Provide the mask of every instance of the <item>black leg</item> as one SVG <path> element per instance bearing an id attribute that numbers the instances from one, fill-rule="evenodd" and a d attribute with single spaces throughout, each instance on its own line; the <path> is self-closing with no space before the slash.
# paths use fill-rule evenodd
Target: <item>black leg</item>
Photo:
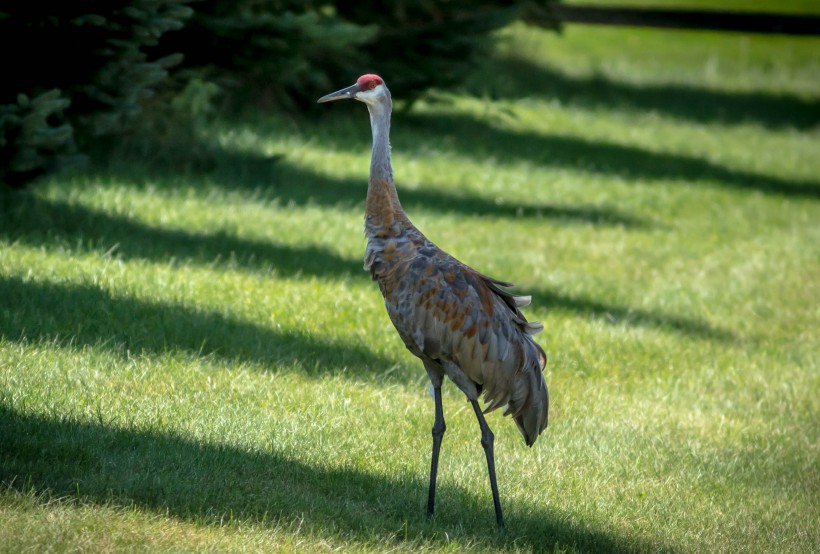
<path id="1" fill-rule="evenodd" d="M 477 400 L 471 400 L 471 403 L 478 419 L 481 431 L 481 443 L 485 452 L 490 480 L 496 517 L 499 527 L 503 529 L 504 525 L 497 484 L 494 459 L 494 435 L 489 427 L 479 406 Z"/>
<path id="2" fill-rule="evenodd" d="M 441 394 L 441 386 L 434 387 L 435 417 L 434 424 L 432 430 L 433 441 L 429 488 L 427 512 L 428 516 L 433 516 L 435 507 L 435 494 L 438 464 L 440 449 L 442 440 L 446 427 L 443 416 L 443 412 Z"/>

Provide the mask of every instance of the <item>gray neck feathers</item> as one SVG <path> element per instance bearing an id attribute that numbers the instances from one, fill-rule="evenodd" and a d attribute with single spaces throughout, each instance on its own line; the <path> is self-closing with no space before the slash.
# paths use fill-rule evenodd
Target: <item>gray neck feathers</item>
<path id="1" fill-rule="evenodd" d="M 373 139 L 373 144 L 370 175 L 371 181 L 378 180 L 384 181 L 392 183 L 393 179 L 391 163 L 389 138 L 392 103 L 388 95 L 383 103 L 368 105 L 371 120 L 371 124 Z"/>

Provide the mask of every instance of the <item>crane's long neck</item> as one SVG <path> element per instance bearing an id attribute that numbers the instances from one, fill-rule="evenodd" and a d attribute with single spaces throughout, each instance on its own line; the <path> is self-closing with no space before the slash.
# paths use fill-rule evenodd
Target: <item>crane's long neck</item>
<path id="1" fill-rule="evenodd" d="M 373 143 L 369 183 L 366 204 L 366 226 L 368 230 L 388 232 L 398 223 L 406 222 L 407 218 L 401 206 L 393 180 L 390 151 L 389 133 L 390 129 L 391 103 L 388 96 L 384 102 L 373 105 L 368 105 L 371 121 Z"/>

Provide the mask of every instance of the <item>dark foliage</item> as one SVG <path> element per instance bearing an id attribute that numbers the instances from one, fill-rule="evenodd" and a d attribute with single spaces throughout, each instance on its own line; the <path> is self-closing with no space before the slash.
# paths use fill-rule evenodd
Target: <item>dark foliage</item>
<path id="1" fill-rule="evenodd" d="M 372 39 L 375 32 L 375 26 L 353 24 L 338 18 L 330 7 L 319 8 L 311 3 L 282 0 L 200 0 L 193 3 L 194 15 L 183 29 L 165 35 L 153 52 L 160 57 L 175 52 L 183 52 L 185 57 L 181 69 L 217 84 L 238 103 L 245 102 L 294 109 L 313 101 L 317 91 L 325 90 L 359 64 L 362 57 L 359 48 Z"/>
<path id="2" fill-rule="evenodd" d="M 114 134 L 127 129 L 140 114 L 142 102 L 156 91 L 167 77 L 169 67 L 180 61 L 179 54 L 150 59 L 144 49 L 154 44 L 168 30 L 181 28 L 191 11 L 185 4 L 188 0 L 103 0 L 80 2 L 47 2 L 40 0 L 31 0 L 24 2 L 5 2 L 0 10 L 0 51 L 4 52 L 4 77 L 0 83 L 0 180 L 11 186 L 17 186 L 76 157 L 77 147 L 87 138 Z"/>
<path id="3" fill-rule="evenodd" d="M 362 73 L 375 72 L 385 75 L 401 99 L 413 100 L 429 87 L 447 87 L 459 84 L 491 44 L 489 33 L 518 17 L 533 19 L 531 15 L 549 13 L 537 6 L 548 6 L 553 1 L 525 2 L 518 0 L 500 0 L 493 2 L 473 2 L 466 0 L 437 0 L 422 2 L 408 2 L 400 0 L 368 0 L 360 2 L 298 2 L 283 0 L 202 0 L 194 3 L 195 15 L 183 29 L 165 35 L 156 50 L 158 56 L 180 51 L 185 54 L 184 67 L 217 82 L 228 90 L 242 91 L 253 96 L 252 101 L 267 100 L 280 107 L 302 109 L 314 103 L 317 97 L 350 82 Z"/>

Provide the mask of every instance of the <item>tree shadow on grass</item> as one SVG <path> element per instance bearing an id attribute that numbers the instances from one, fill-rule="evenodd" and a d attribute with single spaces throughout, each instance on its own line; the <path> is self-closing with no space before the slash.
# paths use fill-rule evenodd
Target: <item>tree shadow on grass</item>
<path id="1" fill-rule="evenodd" d="M 673 314 L 634 308 L 556 292 L 552 290 L 535 288 L 527 290 L 525 294 L 532 294 L 532 305 L 548 311 L 566 312 L 576 317 L 583 317 L 600 321 L 613 325 L 623 325 L 663 330 L 698 339 L 732 342 L 739 338 L 732 331 L 716 327 L 706 322 Z"/>
<path id="2" fill-rule="evenodd" d="M 225 232 L 197 233 L 151 226 L 123 216 L 118 216 L 58 200 L 49 200 L 21 192 L 1 193 L 10 200 L 10 209 L 0 211 L 0 237 L 34 246 L 51 245 L 66 243 L 73 248 L 89 251 L 103 249 L 122 259 L 143 259 L 161 262 L 181 262 L 192 261 L 199 264 L 210 264 L 218 267 L 230 264 L 246 268 L 274 271 L 280 276 L 311 275 L 323 277 L 356 276 L 364 275 L 360 261 L 347 259 L 319 246 L 300 246 L 276 244 L 272 242 L 242 238 Z"/>
<path id="3" fill-rule="evenodd" d="M 440 501 L 460 508 L 453 514 L 443 509 L 431 523 L 423 517 L 426 488 L 425 477 L 387 477 L 359 469 L 312 466 L 273 452 L 249 452 L 232 446 L 195 442 L 175 435 L 142 430 L 116 429 L 101 422 L 87 423 L 20 413 L 0 404 L 0 483 L 22 493 L 32 490 L 49 498 L 78 498 L 83 502 L 109 506 L 136 507 L 216 527 L 229 520 L 323 537 L 330 541 L 372 543 L 418 541 L 446 546 L 452 538 L 483 541 L 498 547 L 521 546 L 534 551 L 575 550 L 582 552 L 634 552 L 672 550 L 661 544 L 651 544 L 642 539 L 622 537 L 572 522 L 567 514 L 551 509 L 529 507 L 508 518 L 508 533 L 495 532 L 490 498 L 476 499 L 461 489 L 441 482 L 438 488 Z M 485 509 L 486 521 L 467 512 L 473 509 Z M 276 428 L 270 429 L 276 442 Z"/>
<path id="4" fill-rule="evenodd" d="M 501 160 L 523 160 L 553 166 L 622 177 L 628 179 L 655 179 L 689 181 L 705 181 L 723 187 L 795 197 L 820 198 L 820 181 L 791 180 L 728 168 L 696 157 L 670 153 L 656 152 L 637 147 L 599 141 L 593 141 L 571 136 L 549 135 L 532 132 L 518 132 L 496 128 L 489 123 L 462 114 L 414 113 L 403 116 L 405 124 L 414 126 L 416 130 L 451 136 L 456 140 L 454 150 L 481 159 L 492 157 Z"/>
<path id="5" fill-rule="evenodd" d="M 248 190 L 287 205 L 303 206 L 311 203 L 324 206 L 357 208 L 363 213 L 367 187 L 367 178 L 336 178 L 291 164 L 285 156 L 265 156 L 259 153 L 226 149 L 214 149 L 211 168 L 195 168 L 183 177 L 190 181 L 202 181 L 234 190 Z M 549 219 L 565 224 L 587 224 L 617 226 L 640 229 L 652 226 L 651 222 L 613 208 L 588 205 L 572 205 L 544 202 L 495 199 L 468 193 L 449 192 L 444 190 L 427 188 L 411 189 L 403 187 L 399 179 L 398 185 L 401 202 L 410 215 L 419 210 L 436 213 L 457 214 L 472 217 L 476 216 Z M 127 165 L 113 165 L 100 174 L 126 182 L 134 182 L 135 174 L 155 185 L 179 183 L 181 175 L 174 167 L 153 166 L 131 167 Z M 345 148 L 363 148 L 361 166 L 364 172 L 368 166 L 365 142 L 358 143 L 346 141 Z M 363 125 L 362 136 L 366 138 L 366 130 Z"/>
<path id="6" fill-rule="evenodd" d="M 652 223 L 639 217 L 608 207 L 588 205 L 562 205 L 557 203 L 495 199 L 468 194 L 462 194 L 426 188 L 415 189 L 403 188 L 399 182 L 398 193 L 402 205 L 411 217 L 417 212 L 453 213 L 471 217 L 481 216 L 520 219 L 544 219 L 564 224 L 585 224 L 605 226 L 618 226 L 630 229 L 640 229 L 652 227 Z M 339 179 L 321 175 L 282 162 L 277 171 L 277 178 L 285 182 L 303 183 L 300 187 L 290 189 L 287 199 L 298 204 L 312 203 L 331 204 L 340 196 L 363 203 L 367 185 L 366 180 Z"/>
<path id="7" fill-rule="evenodd" d="M 810 130 L 820 125 L 820 102 L 806 99 L 786 93 L 779 94 L 759 92 L 731 92 L 705 89 L 678 84 L 634 84 L 616 81 L 600 75 L 578 77 L 569 75 L 557 69 L 542 66 L 518 57 L 506 57 L 492 62 L 493 80 L 484 80 L 468 87 L 469 91 L 477 96 L 488 95 L 497 98 L 545 97 L 559 99 L 563 104 L 587 107 L 601 107 L 661 113 L 696 122 L 726 124 L 757 123 L 770 128 L 791 127 L 802 130 Z"/>
<path id="8" fill-rule="evenodd" d="M 23 321 L 8 323 L 0 332 L 11 339 L 23 329 L 35 335 L 28 338 L 71 337 L 74 343 L 91 344 L 102 342 L 126 345 L 130 351 L 143 349 L 158 352 L 167 347 L 203 353 L 214 353 L 226 358 L 248 359 L 260 363 L 267 361 L 315 363 L 317 367 L 349 362 L 367 367 L 374 365 L 371 353 L 363 348 L 327 344 L 320 340 L 303 336 L 295 341 L 291 334 L 280 334 L 240 321 L 175 305 L 148 304 L 132 298 L 116 297 L 97 287 L 27 282 L 13 278 L 0 279 L 0 297 L 15 301 L 8 315 Z M 311 275 L 332 278 L 367 278 L 358 261 L 347 260 L 317 247 L 293 247 L 243 239 L 224 233 L 201 235 L 179 230 L 157 228 L 76 205 L 26 195 L 0 219 L 0 238 L 36 246 L 52 246 L 60 241 L 89 250 L 112 249 L 121 259 L 178 260 L 206 264 L 231 263 L 241 267 L 271 269 L 284 276 Z M 548 310 L 556 309 L 612 323 L 672 330 L 693 337 L 730 340 L 733 333 L 711 327 L 705 323 L 669 314 L 649 312 L 589 299 L 571 297 L 548 290 L 534 290 L 534 301 Z M 376 365 L 381 368 L 391 367 L 392 363 L 379 358 Z M 153 325 L 136 327 L 138 322 L 146 317 Z M 26 307 L 26 298 L 43 305 Z M 75 306 L 75 312 L 64 308 Z"/>
<path id="9" fill-rule="evenodd" d="M 202 357 L 211 356 L 227 361 L 249 362 L 273 369 L 277 366 L 291 367 L 314 378 L 335 371 L 344 371 L 349 377 L 369 380 L 391 368 L 396 362 L 378 356 L 365 346 L 324 339 L 314 334 L 273 330 L 227 315 L 168 302 L 150 302 L 124 295 L 116 295 L 98 286 L 28 281 L 15 277 L 0 277 L 0 336 L 9 340 L 54 341 L 75 347 L 104 345 L 106 349 L 118 352 L 158 354 L 180 352 Z M 412 380 L 416 377 L 393 371 L 394 378 Z"/>

